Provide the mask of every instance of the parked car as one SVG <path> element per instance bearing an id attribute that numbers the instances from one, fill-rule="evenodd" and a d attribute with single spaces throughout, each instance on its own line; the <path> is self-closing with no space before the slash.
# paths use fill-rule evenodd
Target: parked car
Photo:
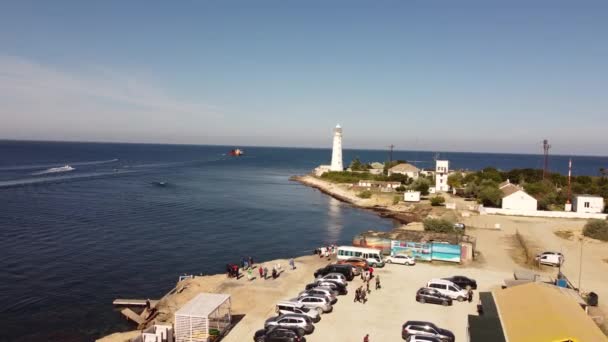
<path id="1" fill-rule="evenodd" d="M 366 259 L 353 257 L 345 260 L 338 260 L 337 264 L 349 264 L 354 266 L 360 270 L 366 270 L 369 268 L 369 264 Z"/>
<path id="2" fill-rule="evenodd" d="M 406 340 L 406 342 L 442 342 L 442 340 L 436 337 L 419 335 L 410 335 Z"/>
<path id="3" fill-rule="evenodd" d="M 348 283 L 346 278 L 343 274 L 339 273 L 330 273 L 325 275 L 324 275 L 317 278 L 318 279 L 320 279 L 328 281 L 332 281 L 340 283 L 347 287 Z"/>
<path id="4" fill-rule="evenodd" d="M 315 287 L 301 292 L 298 296 L 300 297 L 303 296 L 315 295 L 324 296 L 328 299 L 332 305 L 336 303 L 337 301 L 336 295 L 330 290 L 326 288 Z"/>
<path id="5" fill-rule="evenodd" d="M 463 289 L 470 289 L 468 288 L 475 290 L 477 289 L 477 285 L 476 280 L 469 278 L 465 276 L 453 276 L 448 278 L 444 278 L 442 279 L 448 280 L 454 283 Z"/>
<path id="6" fill-rule="evenodd" d="M 420 288 L 416 294 L 416 301 L 423 303 L 431 303 L 440 304 L 446 306 L 452 305 L 453 300 L 451 298 L 432 288 Z"/>
<path id="7" fill-rule="evenodd" d="M 311 289 L 309 288 L 320 287 L 330 289 L 340 295 L 346 295 L 348 292 L 346 286 L 337 283 L 332 281 L 318 280 L 313 283 L 307 284 L 305 287 L 306 290 Z"/>
<path id="8" fill-rule="evenodd" d="M 315 328 L 312 321 L 309 316 L 298 314 L 284 314 L 286 315 L 281 315 L 267 319 L 265 323 L 265 328 L 276 326 L 284 328 L 289 328 L 296 329 L 300 335 L 309 334 L 313 332 Z"/>
<path id="9" fill-rule="evenodd" d="M 332 264 L 320 269 L 319 269 L 314 273 L 314 277 L 317 278 L 322 277 L 328 274 L 333 273 L 338 273 L 343 275 L 347 281 L 351 281 L 354 277 L 353 271 L 351 265 L 343 264 Z"/>
<path id="10" fill-rule="evenodd" d="M 306 338 L 298 334 L 298 332 L 291 329 L 278 327 L 270 327 L 267 329 L 262 329 L 255 332 L 254 338 L 254 342 L 306 342 Z"/>
<path id="11" fill-rule="evenodd" d="M 564 263 L 565 259 L 564 255 L 562 253 L 556 252 L 544 252 L 542 253 L 537 255 L 535 259 L 535 260 L 541 264 L 543 264 L 557 267 L 562 265 Z"/>
<path id="12" fill-rule="evenodd" d="M 408 321 L 403 324 L 402 329 L 402 338 L 407 340 L 411 335 L 434 337 L 438 338 L 442 341 L 449 342 L 453 342 L 455 339 L 454 335 L 451 331 L 437 327 L 436 325 L 430 322 L 420 321 Z"/>
<path id="13" fill-rule="evenodd" d="M 466 225 L 463 223 L 455 223 L 454 226 L 457 230 L 462 230 L 463 232 L 466 228 Z"/>
<path id="14" fill-rule="evenodd" d="M 416 262 L 414 258 L 410 256 L 398 254 L 398 255 L 389 256 L 385 259 L 386 263 L 392 263 L 399 264 L 408 265 L 412 266 L 416 264 Z"/>
<path id="15" fill-rule="evenodd" d="M 318 311 L 313 309 L 308 308 L 301 304 L 288 301 L 279 301 L 276 306 L 276 311 L 279 315 L 284 314 L 301 314 L 309 316 L 314 324 L 320 321 L 321 317 Z"/>
<path id="16" fill-rule="evenodd" d="M 320 314 L 325 313 L 331 312 L 333 308 L 328 299 L 322 296 L 311 295 L 313 296 L 306 296 L 294 298 L 289 301 L 301 304 L 308 308 L 317 310 Z"/>
<path id="17" fill-rule="evenodd" d="M 426 287 L 432 288 L 449 297 L 456 300 L 460 301 L 464 301 L 468 296 L 468 291 L 460 288 L 459 286 L 448 280 L 442 279 L 433 279 L 428 282 Z"/>

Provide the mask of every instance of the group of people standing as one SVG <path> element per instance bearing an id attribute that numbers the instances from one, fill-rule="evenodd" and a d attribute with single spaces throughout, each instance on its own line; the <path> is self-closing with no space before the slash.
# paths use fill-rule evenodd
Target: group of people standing
<path id="1" fill-rule="evenodd" d="M 373 276 L 373 268 L 369 266 L 368 270 L 362 270 L 361 274 L 361 278 L 365 284 L 356 289 L 355 294 L 354 302 L 360 302 L 365 304 L 367 301 L 367 295 L 371 293 L 370 286 L 371 279 L 374 278 L 375 280 L 375 289 L 377 290 L 381 289 L 380 276 Z"/>
<path id="2" fill-rule="evenodd" d="M 325 257 L 330 258 L 330 256 L 336 254 L 337 250 L 337 246 L 334 244 L 330 245 L 328 245 L 323 247 L 317 248 L 314 250 L 314 254 L 318 254 L 320 258 Z"/>
<path id="3" fill-rule="evenodd" d="M 226 264 L 226 273 L 229 278 L 232 277 L 239 279 L 240 276 L 239 269 L 242 268 L 243 272 L 247 273 L 248 280 L 254 280 L 253 273 L 255 268 L 253 258 L 251 257 L 246 258 L 242 256 L 241 261 L 241 267 L 236 264 Z M 267 279 L 269 278 L 269 271 L 268 267 L 261 265 L 257 266 L 260 278 Z M 282 270 L 282 266 L 278 263 L 272 266 L 272 270 L 270 275 L 274 280 L 279 276 Z M 289 261 L 289 264 L 292 270 L 296 269 L 294 260 L 292 257 Z"/>

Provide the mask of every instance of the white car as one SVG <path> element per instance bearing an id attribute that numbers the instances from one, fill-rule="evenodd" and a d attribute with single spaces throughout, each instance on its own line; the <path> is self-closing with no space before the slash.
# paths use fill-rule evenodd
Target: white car
<path id="1" fill-rule="evenodd" d="M 426 287 L 432 288 L 449 297 L 453 299 L 457 300 L 461 302 L 468 298 L 468 291 L 460 288 L 459 286 L 452 282 L 448 280 L 442 279 L 433 279 L 428 282 Z"/>
<path id="2" fill-rule="evenodd" d="M 408 265 L 412 266 L 416 264 L 416 262 L 414 258 L 410 256 L 404 255 L 394 255 L 386 258 L 385 261 L 390 264 L 391 263 L 399 264 Z"/>
<path id="3" fill-rule="evenodd" d="M 343 274 L 339 273 L 330 273 L 322 277 L 315 279 L 318 281 L 323 280 L 328 281 L 332 281 L 340 283 L 343 285 L 347 286 L 348 283 L 346 278 Z"/>

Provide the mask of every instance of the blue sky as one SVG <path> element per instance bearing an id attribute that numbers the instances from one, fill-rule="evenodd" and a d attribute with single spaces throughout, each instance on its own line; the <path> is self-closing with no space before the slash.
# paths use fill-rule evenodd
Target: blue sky
<path id="1" fill-rule="evenodd" d="M 281 1 L 12 1 L 0 3 L 0 137 L 7 139 L 35 139 L 324 147 L 331 145 L 331 129 L 337 122 L 343 126 L 345 147 L 382 148 L 391 143 L 404 150 L 518 152 L 539 153 L 543 137 L 551 140 L 554 153 L 606 155 L 608 119 L 608 2 L 516 1 L 503 2 L 403 1 Z"/>

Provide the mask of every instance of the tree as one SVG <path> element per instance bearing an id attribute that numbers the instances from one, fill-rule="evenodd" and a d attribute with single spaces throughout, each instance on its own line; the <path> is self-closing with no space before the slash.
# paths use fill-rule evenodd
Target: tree
<path id="1" fill-rule="evenodd" d="M 454 188 L 461 188 L 463 184 L 463 180 L 464 178 L 462 174 L 463 173 L 457 172 L 453 174 L 448 176 L 447 184 L 451 187 Z"/>
<path id="2" fill-rule="evenodd" d="M 498 207 L 501 203 L 503 192 L 496 187 L 488 186 L 483 186 L 479 191 L 477 197 L 479 202 L 485 206 L 489 206 Z"/>
<path id="3" fill-rule="evenodd" d="M 425 196 L 429 194 L 430 182 L 428 179 L 419 177 L 412 185 L 411 188 L 416 191 L 420 191 L 421 195 Z"/>
<path id="4" fill-rule="evenodd" d="M 366 164 L 362 164 L 358 157 L 355 157 L 351 162 L 349 166 L 352 171 L 364 171 L 368 170 L 368 168 Z"/>
<path id="5" fill-rule="evenodd" d="M 398 187 L 395 189 L 397 192 L 404 192 L 406 190 L 405 186 L 402 185 Z"/>
<path id="6" fill-rule="evenodd" d="M 439 206 L 445 203 L 445 198 L 442 196 L 437 195 L 437 196 L 432 197 L 430 200 L 431 205 L 434 206 Z"/>

